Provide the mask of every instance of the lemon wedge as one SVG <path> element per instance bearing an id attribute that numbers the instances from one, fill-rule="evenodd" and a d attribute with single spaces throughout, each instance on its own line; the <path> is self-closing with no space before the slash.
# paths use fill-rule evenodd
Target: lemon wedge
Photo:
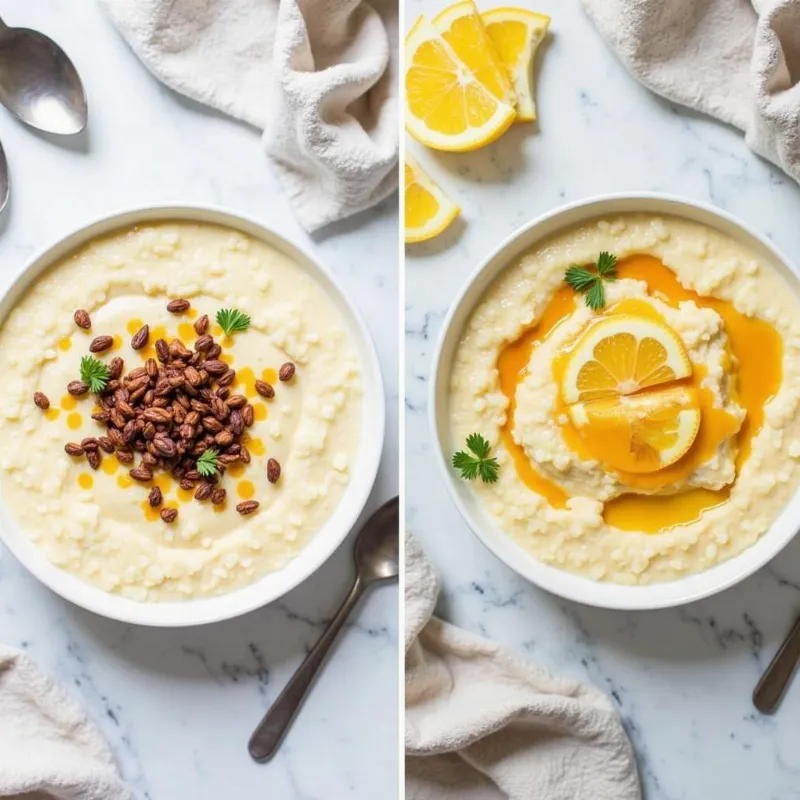
<path id="1" fill-rule="evenodd" d="M 516 113 L 512 103 L 498 97 L 498 92 L 513 99 L 509 81 L 503 72 L 498 72 L 497 57 L 487 44 L 488 38 L 480 23 L 476 31 L 469 15 L 463 23 L 456 18 L 442 22 L 445 34 L 423 17 L 419 18 L 407 36 L 405 43 L 405 121 L 408 132 L 420 142 L 434 149 L 459 152 L 475 150 L 496 140 L 513 123 Z M 476 51 L 469 57 L 469 65 L 460 59 L 450 42 L 455 42 L 463 52 L 469 49 L 469 37 L 462 44 L 461 37 L 468 37 L 470 32 L 478 38 L 473 41 Z"/>
<path id="2" fill-rule="evenodd" d="M 515 105 L 515 93 L 508 73 L 505 68 L 501 59 L 485 29 L 479 12 L 473 0 L 461 0 L 444 9 L 432 20 L 433 26 L 437 29 L 459 59 L 481 84 L 499 100 L 509 105 Z"/>
<path id="3" fill-rule="evenodd" d="M 481 19 L 488 36 L 492 43 L 501 63 L 509 76 L 514 90 L 517 110 L 516 122 L 535 121 L 537 117 L 534 95 L 534 79 L 533 68 L 535 55 L 541 41 L 545 38 L 550 22 L 550 17 L 521 8 L 502 7 L 481 13 Z"/>
<path id="4" fill-rule="evenodd" d="M 566 403 L 582 402 L 608 397 L 633 394 L 644 389 L 691 376 L 693 368 L 679 337 L 668 325 L 657 320 L 628 314 L 620 314 L 604 318 L 591 325 L 572 348 L 567 357 L 561 380 L 561 394 Z"/>
<path id="5" fill-rule="evenodd" d="M 602 463 L 614 469 L 630 473 L 656 472 L 676 462 L 688 452 L 695 440 L 700 429 L 701 413 L 695 391 L 688 387 L 672 387 L 637 395 L 601 399 L 569 406 L 568 411 L 571 421 L 583 438 L 589 452 Z"/>
<path id="6" fill-rule="evenodd" d="M 409 153 L 405 155 L 405 243 L 421 242 L 436 236 L 446 229 L 459 213 L 460 210 L 422 169 Z"/>

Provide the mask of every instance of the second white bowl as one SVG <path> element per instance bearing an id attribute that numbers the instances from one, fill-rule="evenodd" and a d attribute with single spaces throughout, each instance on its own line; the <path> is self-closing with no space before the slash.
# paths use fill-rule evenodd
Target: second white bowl
<path id="1" fill-rule="evenodd" d="M 800 274 L 772 243 L 730 215 L 706 205 L 666 195 L 644 193 L 605 196 L 574 203 L 545 214 L 519 230 L 498 246 L 472 274 L 447 314 L 434 357 L 430 400 L 432 433 L 437 444 L 437 455 L 448 491 L 457 508 L 475 534 L 492 552 L 512 569 L 543 588 L 562 597 L 594 606 L 618 609 L 654 609 L 684 604 L 719 592 L 741 581 L 772 559 L 794 536 L 800 523 L 800 493 L 796 494 L 767 532 L 754 545 L 737 556 L 710 569 L 675 581 L 644 586 L 628 586 L 594 581 L 540 562 L 518 545 L 495 524 L 466 482 L 459 479 L 448 461 L 455 444 L 450 440 L 448 410 L 449 382 L 454 354 L 466 322 L 489 286 L 501 272 L 536 243 L 557 232 L 597 217 L 628 212 L 641 212 L 682 217 L 718 230 L 745 245 L 773 266 L 800 295 Z"/>

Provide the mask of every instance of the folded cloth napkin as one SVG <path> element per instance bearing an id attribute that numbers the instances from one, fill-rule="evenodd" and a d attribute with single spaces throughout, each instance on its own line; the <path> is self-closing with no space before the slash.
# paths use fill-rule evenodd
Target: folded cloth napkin
<path id="1" fill-rule="evenodd" d="M 800 0 L 605 0 L 582 0 L 585 10 L 628 69 L 648 88 L 668 99 L 709 114 L 746 132 L 747 145 L 800 182 Z"/>
<path id="2" fill-rule="evenodd" d="M 39 671 L 25 654 L 0 645 L 0 798 L 14 798 L 18 800 L 132 800 L 133 796 L 122 782 L 107 744 L 94 724 L 64 691 Z"/>
<path id="3" fill-rule="evenodd" d="M 392 0 L 222 0 L 101 0 L 131 47 L 155 75 L 172 89 L 263 129 L 263 143 L 302 225 L 310 232 L 371 207 L 397 189 L 399 140 L 397 85 L 398 38 L 397 3 Z"/>
<path id="4" fill-rule="evenodd" d="M 640 800 L 641 794 L 633 750 L 611 701 L 597 689 L 552 675 L 514 657 L 495 644 L 432 617 L 439 589 L 437 578 L 414 537 L 407 534 L 405 563 L 406 665 L 406 795 L 415 800 L 539 800 Z"/>

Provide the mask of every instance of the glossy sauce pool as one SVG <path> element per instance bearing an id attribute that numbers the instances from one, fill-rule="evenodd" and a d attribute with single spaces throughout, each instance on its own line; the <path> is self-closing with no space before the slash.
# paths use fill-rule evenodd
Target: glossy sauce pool
<path id="1" fill-rule="evenodd" d="M 738 452 L 736 462 L 737 475 L 750 453 L 752 440 L 763 424 L 764 406 L 776 393 L 781 383 L 783 348 L 781 337 L 769 323 L 740 314 L 730 302 L 700 295 L 683 287 L 673 272 L 657 259 L 647 255 L 635 255 L 618 262 L 618 277 L 644 281 L 648 287 L 648 294 L 674 307 L 683 301 L 692 300 L 700 307 L 714 309 L 724 321 L 731 353 L 738 361 L 734 396 L 747 413 L 737 436 Z M 535 471 L 522 448 L 512 438 L 517 387 L 524 378 L 532 352 L 575 308 L 576 294 L 566 285 L 556 292 L 537 323 L 501 351 L 497 364 L 501 389 L 509 401 L 506 422 L 502 430 L 503 441 L 512 458 L 518 476 L 527 487 L 541 495 L 555 508 L 564 508 L 569 498 L 561 487 Z M 603 514 L 606 524 L 625 530 L 653 533 L 697 520 L 704 512 L 728 501 L 729 487 L 718 491 L 696 488 L 673 495 L 623 495 L 605 504 Z M 688 476 L 714 452 L 718 443 L 728 436 L 730 421 L 726 412 L 711 412 L 709 398 L 701 399 L 703 421 L 697 439 L 686 455 L 669 467 L 651 475 L 623 476 L 626 483 L 653 490 Z M 586 459 L 579 435 L 565 426 L 566 443 Z M 643 313 L 652 307 L 631 299 L 619 304 L 627 312 Z M 698 387 L 702 379 L 702 367 L 696 367 L 691 381 Z M 638 302 L 642 308 L 631 307 Z"/>

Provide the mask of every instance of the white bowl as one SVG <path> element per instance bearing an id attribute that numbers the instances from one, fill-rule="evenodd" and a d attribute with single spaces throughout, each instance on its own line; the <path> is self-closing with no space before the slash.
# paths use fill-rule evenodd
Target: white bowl
<path id="1" fill-rule="evenodd" d="M 108 215 L 81 228 L 34 257 L 18 274 L 0 302 L 0 324 L 4 321 L 10 310 L 39 275 L 72 251 L 95 238 L 138 223 L 172 220 L 184 220 L 224 225 L 267 243 L 288 256 L 308 272 L 326 291 L 345 319 L 361 360 L 364 393 L 360 444 L 346 491 L 332 516 L 285 569 L 267 575 L 250 585 L 220 596 L 176 602 L 141 603 L 105 592 L 52 565 L 18 526 L 0 502 L 0 537 L 14 556 L 41 582 L 66 599 L 88 610 L 109 618 L 136 624 L 166 627 L 190 626 L 214 622 L 238 616 L 276 600 L 306 579 L 326 561 L 354 526 L 367 501 L 376 477 L 383 445 L 385 417 L 383 385 L 377 355 L 368 331 L 357 309 L 346 297 L 329 271 L 302 250 L 255 220 L 221 208 L 186 205 L 137 208 Z"/>
<path id="2" fill-rule="evenodd" d="M 506 565 L 537 585 L 559 596 L 589 605 L 615 609 L 655 609 L 684 604 L 719 592 L 741 581 L 772 559 L 795 536 L 800 518 L 800 492 L 795 495 L 768 531 L 751 547 L 737 556 L 708 570 L 673 581 L 645 586 L 627 586 L 593 581 L 540 562 L 505 534 L 482 507 L 468 483 L 459 479 L 449 463 L 449 455 L 456 448 L 449 432 L 448 405 L 449 379 L 454 354 L 464 325 L 489 285 L 505 268 L 539 241 L 558 231 L 597 217 L 624 212 L 639 212 L 680 216 L 718 230 L 749 247 L 778 271 L 795 291 L 800 295 L 800 273 L 772 243 L 732 216 L 706 205 L 671 196 L 649 193 L 608 195 L 571 204 L 547 213 L 520 229 L 497 247 L 472 274 L 446 317 L 434 357 L 430 402 L 432 431 L 437 444 L 438 458 L 451 498 L 474 533 Z"/>

